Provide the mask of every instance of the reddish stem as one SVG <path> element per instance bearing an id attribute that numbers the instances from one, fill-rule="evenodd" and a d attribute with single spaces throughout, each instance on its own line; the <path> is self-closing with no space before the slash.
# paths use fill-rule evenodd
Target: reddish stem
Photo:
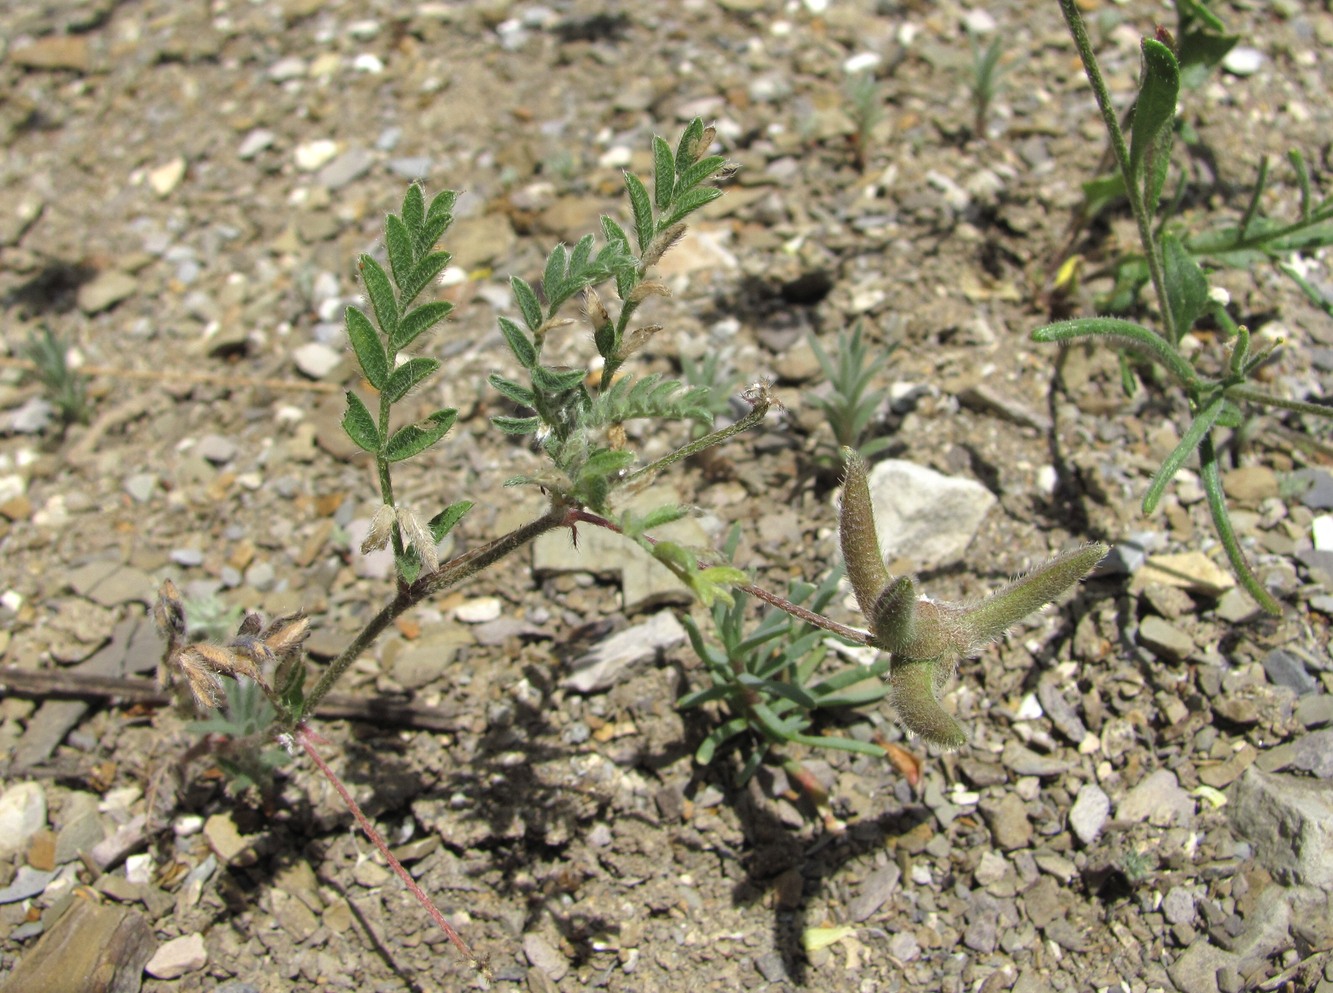
<path id="1" fill-rule="evenodd" d="M 364 832 L 412 894 L 425 909 L 452 944 L 463 954 L 475 969 L 488 979 L 492 979 L 489 969 L 481 962 L 446 919 L 442 913 L 389 849 L 384 839 L 366 816 L 342 781 L 316 750 L 315 743 L 324 741 L 303 723 L 296 727 L 294 736 L 311 759 L 331 783 Z"/>
<path id="2" fill-rule="evenodd" d="M 766 602 L 811 625 L 831 632 L 855 644 L 870 645 L 870 635 L 866 632 L 842 624 L 810 610 L 766 589 L 750 584 L 738 585 L 737 589 Z M 582 509 L 572 509 L 565 520 L 572 526 L 578 522 L 591 524 L 623 535 L 623 528 L 614 522 Z M 658 540 L 645 534 L 643 538 L 651 544 L 656 544 Z"/>

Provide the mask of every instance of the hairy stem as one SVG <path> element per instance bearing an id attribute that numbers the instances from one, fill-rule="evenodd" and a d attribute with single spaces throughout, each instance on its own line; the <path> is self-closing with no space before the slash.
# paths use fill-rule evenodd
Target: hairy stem
<path id="1" fill-rule="evenodd" d="M 431 917 L 449 940 L 465 957 L 478 972 L 490 979 L 490 971 L 478 958 L 411 875 L 389 849 L 382 836 L 368 819 L 343 782 L 321 756 L 315 746 L 317 738 L 305 725 L 298 725 L 293 735 L 310 758 L 330 782 L 369 839 L 379 851 L 394 872 Z"/>
<path id="2" fill-rule="evenodd" d="M 737 584 L 736 589 L 778 608 L 792 616 L 815 627 L 828 631 L 856 645 L 867 645 L 871 643 L 869 633 L 842 624 L 808 609 L 764 588 L 750 584 Z M 571 510 L 568 515 L 571 523 L 581 522 L 604 528 L 613 532 L 623 534 L 623 529 L 613 521 L 584 510 Z M 645 534 L 643 538 L 651 544 L 656 544 L 658 540 Z"/>
<path id="3" fill-rule="evenodd" d="M 1174 320 L 1165 290 L 1164 270 L 1158 244 L 1153 235 L 1149 213 L 1142 189 L 1137 188 L 1131 173 L 1129 150 L 1112 102 L 1109 90 L 1104 80 L 1083 19 L 1075 0 L 1060 0 L 1060 5 L 1099 107 L 1117 164 L 1125 183 L 1126 194 L 1136 221 L 1154 289 L 1159 303 L 1160 317 L 1166 332 L 1165 337 L 1175 345 L 1178 341 Z"/>
<path id="4" fill-rule="evenodd" d="M 666 468 L 693 455 L 715 446 L 761 423 L 773 403 L 765 396 L 761 396 L 754 404 L 750 412 L 729 426 L 710 433 L 629 474 L 625 483 L 632 483 L 641 479 L 646 480 Z"/>
<path id="5" fill-rule="evenodd" d="M 398 616 L 425 599 L 466 580 L 497 562 L 547 531 L 574 523 L 573 512 L 565 504 L 556 503 L 541 517 L 443 564 L 436 570 L 421 577 L 409 587 L 403 589 L 372 618 L 345 650 L 330 664 L 305 700 L 304 712 L 311 712 L 332 688 L 347 669 Z"/>

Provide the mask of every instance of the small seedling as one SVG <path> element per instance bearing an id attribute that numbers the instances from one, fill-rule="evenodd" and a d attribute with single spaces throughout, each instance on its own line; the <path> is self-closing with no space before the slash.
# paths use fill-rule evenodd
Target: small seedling
<path id="1" fill-rule="evenodd" d="M 998 91 L 1003 71 L 1000 62 L 1004 50 L 1001 37 L 997 34 L 984 49 L 978 46 L 975 39 L 969 39 L 972 47 L 972 72 L 969 84 L 974 110 L 973 129 L 974 136 L 984 140 L 987 134 L 987 122 L 992 103 Z"/>
<path id="2" fill-rule="evenodd" d="M 818 671 L 829 653 L 828 632 L 777 607 L 771 607 L 753 629 L 746 631 L 745 620 L 750 597 L 738 592 L 731 604 L 716 602 L 711 609 L 715 640 L 707 639 L 691 617 L 683 620 L 694 651 L 705 664 L 712 685 L 683 697 L 677 705 L 684 711 L 718 700 L 732 716 L 709 733 L 696 751 L 696 762 L 707 766 L 726 742 L 749 731 L 750 748 L 738 780 L 743 785 L 771 752 L 787 765 L 795 762 L 781 750 L 792 743 L 883 756 L 885 750 L 865 740 L 809 732 L 821 712 L 869 705 L 882 700 L 888 691 L 880 679 L 890 666 L 887 654 L 870 666 L 854 665 L 820 677 Z M 817 586 L 800 580 L 790 585 L 786 598 L 791 604 L 822 613 L 837 594 L 842 571 L 832 571 Z M 735 529 L 724 552 L 733 554 L 739 531 Z"/>
<path id="3" fill-rule="evenodd" d="M 863 458 L 869 458 L 886 448 L 892 441 L 887 437 L 866 437 L 877 412 L 887 397 L 886 391 L 872 387 L 875 378 L 887 363 L 897 343 L 891 344 L 872 357 L 870 347 L 864 338 L 862 324 L 858 321 L 849 332 L 842 332 L 838 335 L 835 355 L 830 356 L 812 335 L 809 343 L 829 385 L 829 394 L 807 393 L 806 401 L 823 412 L 831 429 L 836 449 L 848 448 L 858 451 Z"/>
<path id="4" fill-rule="evenodd" d="M 853 129 L 849 139 L 852 150 L 854 163 L 858 172 L 864 173 L 867 168 L 873 131 L 884 118 L 884 92 L 871 73 L 859 72 L 850 76 L 844 86 L 844 94 Z"/>
<path id="5" fill-rule="evenodd" d="M 63 429 L 75 423 L 87 423 L 89 418 L 85 379 L 69 363 L 66 349 L 49 329 L 44 328 L 40 334 L 32 332 L 23 350 L 25 358 L 32 362 L 47 399 L 58 413 Z"/>

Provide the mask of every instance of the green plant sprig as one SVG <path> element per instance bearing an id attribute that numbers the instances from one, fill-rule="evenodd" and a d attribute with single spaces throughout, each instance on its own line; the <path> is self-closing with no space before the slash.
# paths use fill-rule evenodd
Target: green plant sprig
<path id="1" fill-rule="evenodd" d="M 346 329 L 363 376 L 379 394 L 378 415 L 374 415 L 356 393 L 349 391 L 342 426 L 354 443 L 374 456 L 383 507 L 373 521 L 363 552 L 391 543 L 401 587 L 410 585 L 422 571 L 437 568 L 435 548 L 473 504 L 463 500 L 441 509 L 425 526 L 411 510 L 395 505 L 391 464 L 412 458 L 439 442 L 454 424 L 458 413 L 454 408 L 439 408 L 421 420 L 390 431 L 393 408 L 438 371 L 442 363 L 434 357 L 415 356 L 398 363 L 398 356 L 448 316 L 453 305 L 442 300 L 411 306 L 420 294 L 447 266 L 452 256 L 435 246 L 451 224 L 455 192 L 441 190 L 426 207 L 422 187 L 413 183 L 405 194 L 400 215 L 388 214 L 384 232 L 390 271 L 366 253 L 358 263 L 375 320 L 353 305 L 346 310 Z"/>
<path id="2" fill-rule="evenodd" d="M 1270 356 L 1272 347 L 1252 356 L 1249 331 L 1233 322 L 1222 306 L 1210 298 L 1208 280 L 1197 258 L 1203 254 L 1249 264 L 1249 253 L 1281 246 L 1290 251 L 1289 239 L 1299 239 L 1299 248 L 1333 239 L 1333 198 L 1313 207 L 1307 168 L 1300 154 L 1290 156 L 1301 190 L 1300 220 L 1291 224 L 1275 224 L 1257 216 L 1259 200 L 1268 175 L 1267 162 L 1261 164 L 1256 190 L 1238 224 L 1206 239 L 1186 240 L 1154 223 L 1166 175 L 1181 84 L 1181 64 L 1170 47 L 1157 37 L 1142 39 L 1143 70 L 1127 146 L 1080 13 L 1074 0 L 1059 1 L 1098 103 L 1140 237 L 1142 256 L 1157 299 L 1161 333 L 1130 321 L 1104 317 L 1075 319 L 1045 326 L 1031 333 L 1034 341 L 1064 343 L 1085 338 L 1139 353 L 1166 370 L 1185 395 L 1192 421 L 1147 487 L 1142 506 L 1144 515 L 1154 512 L 1174 475 L 1196 454 L 1213 525 L 1233 570 L 1244 588 L 1268 614 L 1280 615 L 1281 607 L 1252 571 L 1231 526 L 1213 431 L 1240 426 L 1244 418 L 1241 403 L 1333 418 L 1333 409 L 1274 397 L 1252 387 L 1249 379 Z M 1180 353 L 1181 340 L 1205 314 L 1214 318 L 1230 338 L 1231 353 L 1220 376 L 1205 376 Z M 1194 3 L 1181 14 L 1201 19 L 1205 33 L 1219 31 L 1214 16 Z M 1214 39 L 1207 52 L 1224 51 L 1230 46 Z"/>
<path id="3" fill-rule="evenodd" d="M 87 398 L 86 380 L 78 371 L 69 365 L 66 349 L 49 328 L 43 328 L 40 334 L 32 332 L 23 350 L 24 357 L 32 363 L 46 396 L 60 417 L 62 429 L 75 423 L 86 424 L 90 414 Z"/>
<path id="4" fill-rule="evenodd" d="M 852 448 L 868 459 L 891 445 L 889 437 L 866 439 L 865 435 L 887 394 L 884 390 L 871 388 L 875 378 L 885 366 L 898 343 L 892 343 L 873 357 L 863 335 L 862 323 L 858 320 L 850 331 L 838 334 L 835 356 L 831 357 L 812 335 L 808 341 L 830 387 L 829 396 L 807 393 L 806 400 L 824 414 L 832 431 L 836 448 Z"/>
<path id="5" fill-rule="evenodd" d="M 489 378 L 492 386 L 510 401 L 535 412 L 525 416 L 500 415 L 491 419 L 504 432 L 517 435 L 536 434 L 557 475 L 518 476 L 509 483 L 535 483 L 573 504 L 606 513 L 611 492 L 626 481 L 637 456 L 624 445 L 622 422 L 637 418 L 692 420 L 707 429 L 714 418 L 704 389 L 654 375 L 640 379 L 621 372 L 623 364 L 661 329 L 659 325 L 630 326 L 633 317 L 644 300 L 669 293 L 664 283 L 651 277 L 652 268 L 686 231 L 685 219 L 721 195 L 721 189 L 706 184 L 719 178 L 727 164 L 723 156 L 706 154 L 716 134 L 697 118 L 687 126 L 674 151 L 660 136 L 653 139 L 653 191 L 628 171 L 624 176 L 637 254 L 625 229 L 608 215 L 600 219 L 605 245 L 594 254 L 594 236 L 587 235 L 570 251 L 560 244 L 548 255 L 542 283 L 545 307 L 533 286 L 515 275 L 510 282 L 524 327 L 502 316 L 499 327 L 512 354 L 528 375 L 528 385 L 496 373 Z M 560 316 L 562 306 L 582 293 L 584 318 L 589 322 L 602 369 L 591 376 L 585 368 L 558 368 L 542 363 L 542 350 L 550 331 L 574 323 Z M 613 280 L 620 307 L 615 317 L 597 292 L 598 285 Z M 656 464 L 661 469 L 684 454 Z"/>

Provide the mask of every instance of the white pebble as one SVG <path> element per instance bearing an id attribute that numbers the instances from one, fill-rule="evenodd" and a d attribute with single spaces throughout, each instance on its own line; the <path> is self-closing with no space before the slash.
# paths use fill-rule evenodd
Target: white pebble
<path id="1" fill-rule="evenodd" d="M 843 71 L 849 75 L 872 70 L 880 64 L 881 58 L 879 54 L 872 52 L 862 52 L 847 58 L 843 63 Z"/>
<path id="2" fill-rule="evenodd" d="M 1223 59 L 1222 64 L 1224 69 L 1234 75 L 1244 77 L 1252 75 L 1258 71 L 1264 62 L 1264 56 L 1260 51 L 1254 48 L 1245 46 L 1236 46 Z"/>
<path id="3" fill-rule="evenodd" d="M 294 151 L 294 162 L 298 170 L 305 172 L 314 172 L 332 160 L 338 153 L 338 143 L 330 139 L 318 139 L 298 145 Z"/>

